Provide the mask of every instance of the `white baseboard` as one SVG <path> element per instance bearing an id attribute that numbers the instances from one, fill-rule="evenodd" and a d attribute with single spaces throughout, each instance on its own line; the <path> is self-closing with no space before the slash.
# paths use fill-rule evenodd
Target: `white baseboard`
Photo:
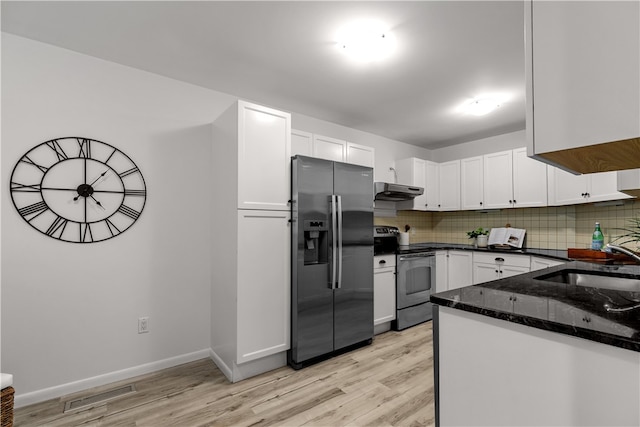
<path id="1" fill-rule="evenodd" d="M 14 399 L 14 406 L 17 408 L 59 397 L 91 388 L 135 377 L 182 364 L 209 357 L 210 353 L 209 349 L 202 350 L 169 358 L 109 373 L 72 382 L 27 393 L 20 394 L 16 393 Z"/>
<path id="2" fill-rule="evenodd" d="M 232 370 L 218 355 L 213 349 L 209 349 L 209 356 L 211 360 L 215 363 L 218 368 L 225 376 L 231 383 L 233 379 L 233 375 Z"/>
<path id="3" fill-rule="evenodd" d="M 232 366 L 228 366 L 216 352 L 211 348 L 209 356 L 230 382 L 234 383 L 269 371 L 283 367 L 287 365 L 286 351 L 267 356 L 251 361 L 240 364 L 233 363 Z"/>

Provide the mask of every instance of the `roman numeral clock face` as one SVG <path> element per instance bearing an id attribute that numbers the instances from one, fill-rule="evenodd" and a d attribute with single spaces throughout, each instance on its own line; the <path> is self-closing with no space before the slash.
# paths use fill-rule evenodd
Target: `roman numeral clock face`
<path id="1" fill-rule="evenodd" d="M 20 216 L 30 225 L 47 236 L 64 241 L 78 243 L 91 243 L 106 240 L 116 236 L 128 229 L 139 217 L 144 207 L 146 198 L 146 187 L 142 173 L 128 156 L 111 145 L 96 140 L 73 137 L 68 137 L 47 141 L 32 148 L 18 161 L 11 174 L 10 189 L 13 202 Z"/>

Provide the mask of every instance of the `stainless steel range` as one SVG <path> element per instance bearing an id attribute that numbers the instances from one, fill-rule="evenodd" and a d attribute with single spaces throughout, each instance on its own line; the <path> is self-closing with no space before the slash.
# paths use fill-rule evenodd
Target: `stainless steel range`
<path id="1" fill-rule="evenodd" d="M 424 322 L 432 319 L 432 305 L 430 301 L 430 295 L 435 288 L 436 272 L 436 260 L 434 251 L 418 246 L 400 250 L 397 255 L 396 300 L 397 307 L 396 320 L 392 326 L 396 330 L 401 330 Z"/>
<path id="2" fill-rule="evenodd" d="M 397 260 L 396 275 L 396 319 L 392 324 L 393 330 L 401 330 L 424 322 L 432 319 L 432 306 L 429 300 L 432 291 L 435 287 L 436 272 L 435 267 L 435 252 L 427 246 L 418 244 L 400 248 L 398 244 L 399 231 L 397 227 L 387 226 L 374 226 L 374 254 L 378 255 L 396 253 Z"/>

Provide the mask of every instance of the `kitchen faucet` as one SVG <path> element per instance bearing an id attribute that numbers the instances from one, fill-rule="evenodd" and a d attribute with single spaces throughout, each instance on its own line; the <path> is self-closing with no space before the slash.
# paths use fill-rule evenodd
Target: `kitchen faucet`
<path id="1" fill-rule="evenodd" d="M 640 263 L 640 258 L 637 254 L 630 250 L 623 247 L 609 244 L 607 244 L 606 247 L 605 251 L 610 252 L 619 252 L 633 258 L 636 262 Z"/>

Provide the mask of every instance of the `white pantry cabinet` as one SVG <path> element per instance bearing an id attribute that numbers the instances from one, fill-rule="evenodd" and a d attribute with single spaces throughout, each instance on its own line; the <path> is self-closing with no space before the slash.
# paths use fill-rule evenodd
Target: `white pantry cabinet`
<path id="1" fill-rule="evenodd" d="M 290 188 L 290 158 L 291 122 L 290 114 L 239 100 L 237 113 L 238 119 L 237 127 L 238 203 L 237 208 L 244 209 L 289 210 Z"/>
<path id="2" fill-rule="evenodd" d="M 380 255 L 374 257 L 374 325 L 378 325 L 396 320 L 396 255 Z"/>
<path id="3" fill-rule="evenodd" d="M 483 208 L 484 188 L 484 177 L 483 156 L 476 156 L 478 157 L 467 158 L 460 160 L 460 192 L 461 208 L 464 210 L 475 210 Z"/>
<path id="4" fill-rule="evenodd" d="M 215 202 L 214 217 L 210 226 L 212 246 L 211 323 L 211 357 L 227 378 L 233 382 L 286 365 L 286 351 L 289 347 L 290 333 L 290 213 L 288 203 L 290 196 L 290 148 L 291 134 L 289 114 L 239 100 L 215 120 L 212 126 L 213 149 L 212 156 L 212 181 L 220 185 L 212 185 L 212 198 Z"/>
<path id="5" fill-rule="evenodd" d="M 549 205 L 556 206 L 616 200 L 630 198 L 631 196 L 617 191 L 617 172 L 604 172 L 591 174 L 577 175 L 572 174 L 555 167 L 548 167 L 548 185 Z"/>
<path id="6" fill-rule="evenodd" d="M 529 154 L 538 155 L 571 170 L 584 173 L 640 167 L 638 153 L 640 146 L 640 57 L 640 1 L 529 1 L 525 3 L 527 134 Z M 602 143 L 613 143 L 609 146 L 592 147 Z"/>
<path id="7" fill-rule="evenodd" d="M 271 211 L 238 210 L 238 229 L 237 300 L 237 363 L 243 363 L 288 350 L 290 343 L 290 249 L 291 236 L 289 212 Z"/>

